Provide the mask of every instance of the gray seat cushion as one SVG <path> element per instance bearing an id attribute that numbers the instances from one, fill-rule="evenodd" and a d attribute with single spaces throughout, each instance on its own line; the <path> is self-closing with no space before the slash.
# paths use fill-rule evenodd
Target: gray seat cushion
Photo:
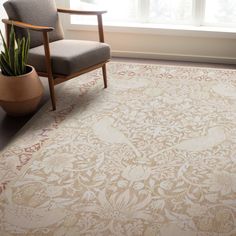
<path id="1" fill-rule="evenodd" d="M 57 10 L 56 5 L 54 0 L 9 0 L 3 4 L 6 11 L 8 15 L 9 19 L 31 24 L 35 25 L 52 27 L 55 29 L 49 33 L 49 40 L 50 42 L 62 39 L 64 38 L 63 32 L 61 24 L 59 20 L 59 16 Z M 30 31 L 31 41 L 31 47 L 35 47 L 43 44 L 43 38 L 41 32 Z M 20 38 L 27 37 L 27 30 L 20 28 L 16 28 L 16 36 Z"/>
<path id="2" fill-rule="evenodd" d="M 70 75 L 88 67 L 104 62 L 110 59 L 110 48 L 108 44 L 93 41 L 73 40 L 61 40 L 55 41 L 50 43 L 50 49 L 52 66 L 52 70 L 54 74 Z M 29 50 L 29 57 L 28 64 L 34 66 L 38 72 L 46 72 L 45 54 L 43 46 L 39 46 Z"/>

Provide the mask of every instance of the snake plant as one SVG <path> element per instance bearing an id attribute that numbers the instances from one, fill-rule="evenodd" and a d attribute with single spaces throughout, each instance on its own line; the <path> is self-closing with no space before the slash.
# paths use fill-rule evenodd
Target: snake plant
<path id="1" fill-rule="evenodd" d="M 15 76 L 22 75 L 27 73 L 27 67 L 28 53 L 30 45 L 30 41 L 29 32 L 27 38 L 18 39 L 16 40 L 15 32 L 14 31 L 14 27 L 12 26 L 10 31 L 9 40 L 9 45 L 7 46 L 6 42 L 3 36 L 1 30 L 0 33 L 2 39 L 4 51 L 1 52 L 0 59 L 0 68 L 3 75 L 10 76 Z"/>

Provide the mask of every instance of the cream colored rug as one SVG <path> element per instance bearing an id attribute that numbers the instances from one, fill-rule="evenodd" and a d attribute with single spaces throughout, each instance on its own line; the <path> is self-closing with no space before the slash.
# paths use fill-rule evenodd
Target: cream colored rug
<path id="1" fill-rule="evenodd" d="M 100 70 L 94 72 L 68 82 L 57 92 L 59 99 L 57 112 L 50 112 L 50 103 L 44 107 L 29 123 L 8 147 L 1 153 L 0 164 L 1 191 L 0 200 L 0 235 L 48 235 L 58 236 L 87 235 L 106 236 L 110 235 L 209 236 L 236 236 L 236 71 L 232 70 L 119 63 L 110 63 L 108 67 L 109 73 L 109 88 L 103 91 Z"/>

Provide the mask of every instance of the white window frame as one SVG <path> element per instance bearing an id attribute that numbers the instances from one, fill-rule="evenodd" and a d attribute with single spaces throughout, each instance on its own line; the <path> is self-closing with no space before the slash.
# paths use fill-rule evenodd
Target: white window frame
<path id="1" fill-rule="evenodd" d="M 168 35 L 192 37 L 203 37 L 210 38 L 208 37 L 221 38 L 236 39 L 236 27 L 226 27 L 222 24 L 220 27 L 213 25 L 204 25 L 204 15 L 206 0 L 193 0 L 193 23 L 190 25 L 181 25 L 163 24 L 135 23 L 124 25 L 104 25 L 105 32 L 113 32 L 142 34 L 161 35 Z M 70 17 L 69 15 L 64 15 L 63 18 L 65 28 L 70 31 L 76 31 L 80 30 L 87 31 L 97 31 L 97 26 L 89 24 L 71 24 Z M 150 0 L 139 0 L 140 2 L 139 7 L 145 7 L 141 4 Z M 70 0 L 66 1 L 66 7 L 70 8 Z M 143 15 L 141 17 L 145 18 L 145 11 L 142 10 Z M 143 4 L 147 7 L 145 8 L 148 9 L 147 4 Z M 87 17 L 92 17 L 91 15 Z"/>
<path id="2" fill-rule="evenodd" d="M 142 18 L 144 22 L 146 21 L 149 8 L 149 6 L 150 0 L 138 0 L 138 8 L 139 6 L 138 13 L 140 14 L 139 17 L 141 20 Z"/>
<path id="3" fill-rule="evenodd" d="M 193 14 L 194 24 L 195 26 L 199 26 L 199 27 L 203 25 L 204 18 L 204 14 L 206 1 L 204 0 L 193 0 Z"/>

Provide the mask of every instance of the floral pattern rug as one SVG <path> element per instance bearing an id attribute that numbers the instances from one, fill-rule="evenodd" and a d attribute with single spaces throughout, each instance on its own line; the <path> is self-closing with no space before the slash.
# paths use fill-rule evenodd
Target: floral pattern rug
<path id="1" fill-rule="evenodd" d="M 0 155 L 0 236 L 19 235 L 37 235 L 58 236 L 87 235 L 106 236 L 110 235 L 179 236 L 236 236 L 236 70 L 122 63 L 109 63 L 108 68 L 109 86 L 105 91 L 102 87 L 101 71 L 98 70 L 67 82 L 57 90 L 58 108 L 56 112 L 50 111 L 50 103 L 44 106 Z"/>

